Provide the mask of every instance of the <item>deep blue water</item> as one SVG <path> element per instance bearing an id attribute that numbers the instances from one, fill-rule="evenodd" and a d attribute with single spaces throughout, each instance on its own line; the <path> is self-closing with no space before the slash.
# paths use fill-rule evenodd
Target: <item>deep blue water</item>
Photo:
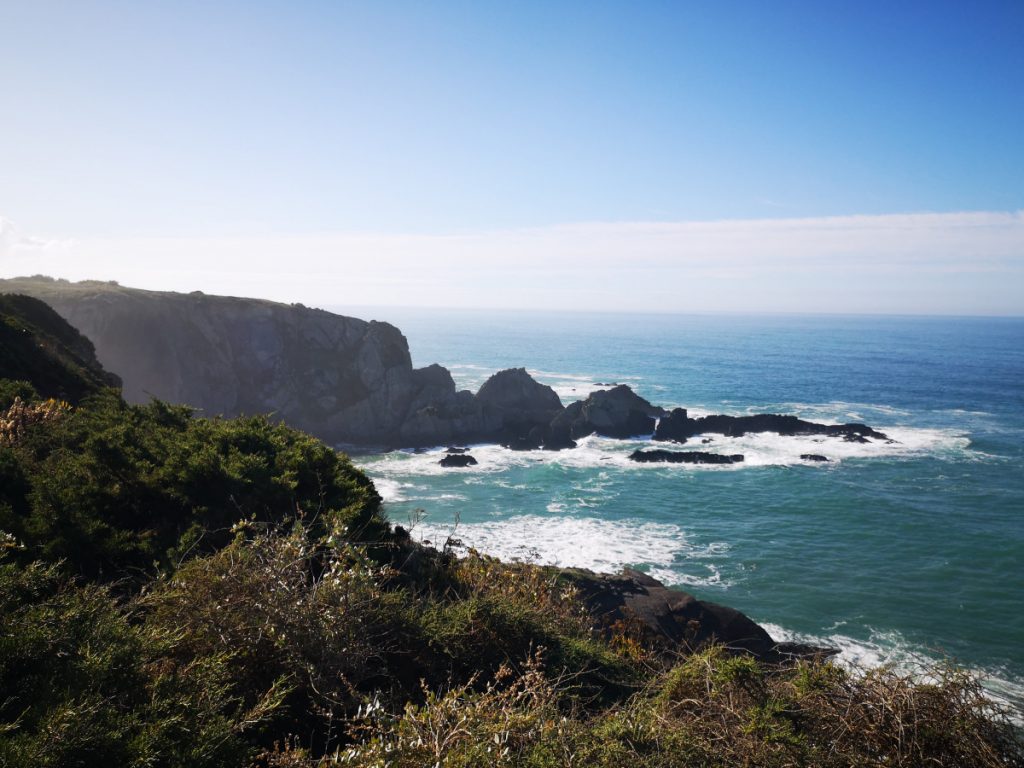
<path id="1" fill-rule="evenodd" d="M 862 420 L 890 434 L 899 444 L 852 445 L 837 439 L 785 438 L 772 435 L 716 439 L 702 448 L 747 455 L 739 468 L 634 465 L 624 457 L 643 442 L 589 438 L 574 452 L 516 454 L 497 447 L 474 448 L 478 468 L 442 471 L 436 454 L 393 453 L 359 460 L 385 493 L 389 514 L 397 523 L 415 519 L 419 536 L 441 541 L 453 527 L 462 541 L 494 554 L 609 570 L 632 564 L 704 598 L 736 606 L 783 637 L 805 637 L 839 646 L 848 662 L 912 664 L 915 658 L 947 655 L 987 676 L 989 685 L 1022 706 L 1024 692 L 1024 319 L 959 318 L 546 314 L 346 308 L 349 313 L 393 322 L 406 333 L 416 365 L 438 362 L 450 368 L 460 386 L 473 389 L 500 368 L 524 366 L 569 402 L 608 382 L 627 383 L 655 404 L 724 413 L 783 412 L 827 422 Z M 828 465 L 809 465 L 798 456 L 812 451 L 834 459 Z"/>

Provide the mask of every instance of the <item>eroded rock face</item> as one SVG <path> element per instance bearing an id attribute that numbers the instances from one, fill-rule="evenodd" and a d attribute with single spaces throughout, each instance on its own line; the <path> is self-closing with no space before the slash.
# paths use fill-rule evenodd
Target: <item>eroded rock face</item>
<path id="1" fill-rule="evenodd" d="M 139 404 L 153 397 L 198 408 L 205 415 L 268 414 L 330 442 L 379 447 L 418 447 L 477 442 L 499 443 L 520 450 L 575 448 L 576 440 L 594 433 L 615 439 L 654 435 L 654 439 L 684 442 L 691 436 L 712 433 L 731 436 L 770 431 L 785 435 L 830 435 L 857 442 L 888 438 L 864 424 L 823 425 L 773 413 L 739 417 L 719 415 L 693 419 L 680 407 L 668 414 L 621 384 L 597 392 L 564 408 L 557 394 L 520 368 L 499 371 L 475 393 L 457 390 L 450 372 L 437 364 L 414 370 L 405 336 L 391 324 L 346 317 L 321 310 L 255 299 L 146 291 L 93 281 L 76 283 L 37 277 L 0 280 L 0 293 L 22 293 L 43 300 L 94 343 L 99 363 L 122 379 L 125 399 Z M 633 460 L 709 463 L 743 460 L 714 454 L 645 452 Z"/>
<path id="2" fill-rule="evenodd" d="M 153 397 L 198 408 L 205 415 L 268 414 L 333 443 L 417 446 L 486 435 L 496 426 L 470 392 L 457 392 L 449 373 L 439 365 L 413 370 L 406 338 L 391 324 L 341 316 L 321 310 L 254 299 L 146 291 L 97 282 L 71 283 L 38 278 L 0 280 L 0 292 L 22 292 L 45 301 L 95 344 L 98 360 L 123 379 L 123 394 L 129 402 L 142 403 Z"/>

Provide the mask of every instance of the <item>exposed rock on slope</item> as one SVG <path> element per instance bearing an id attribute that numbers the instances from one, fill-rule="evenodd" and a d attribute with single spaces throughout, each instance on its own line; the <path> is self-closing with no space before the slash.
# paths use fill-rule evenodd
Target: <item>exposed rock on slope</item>
<path id="1" fill-rule="evenodd" d="M 748 653 L 766 662 L 780 662 L 794 657 L 834 655 L 835 650 L 798 644 L 778 643 L 763 628 L 741 612 L 720 604 L 699 600 L 688 593 L 670 588 L 646 574 L 627 568 L 619 575 L 602 575 L 583 570 L 567 570 L 562 573 L 577 589 L 599 626 L 612 627 L 617 621 L 638 622 L 655 641 L 684 652 L 696 651 L 713 643 L 723 644 L 733 652 Z"/>

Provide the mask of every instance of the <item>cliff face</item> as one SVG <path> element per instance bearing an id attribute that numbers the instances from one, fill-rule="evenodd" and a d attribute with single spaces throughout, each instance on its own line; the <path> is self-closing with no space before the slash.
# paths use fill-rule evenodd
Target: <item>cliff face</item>
<path id="1" fill-rule="evenodd" d="M 346 317 L 315 309 L 254 299 L 144 291 L 101 282 L 72 283 L 36 277 L 0 280 L 0 293 L 23 293 L 43 300 L 94 343 L 99 362 L 122 377 L 124 398 L 138 404 L 153 397 L 197 407 L 207 414 L 229 416 L 270 412 L 295 427 L 332 442 L 409 445 L 452 439 L 466 439 L 491 428 L 471 393 L 457 393 L 451 375 L 438 365 L 414 371 L 405 337 L 391 324 Z"/>

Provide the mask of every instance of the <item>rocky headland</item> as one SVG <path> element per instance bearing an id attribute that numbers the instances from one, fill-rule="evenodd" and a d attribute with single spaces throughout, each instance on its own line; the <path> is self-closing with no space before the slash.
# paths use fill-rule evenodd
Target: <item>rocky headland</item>
<path id="1" fill-rule="evenodd" d="M 864 424 L 820 424 L 781 414 L 689 416 L 685 408 L 668 411 L 642 398 L 625 385 L 610 385 L 566 406 L 553 389 L 533 379 L 524 367 L 494 373 L 476 392 L 458 390 L 449 371 L 438 364 L 414 369 L 407 341 L 399 329 L 385 322 L 367 321 L 307 307 L 246 298 L 146 291 L 95 281 L 74 283 L 42 277 L 0 280 L 0 293 L 23 293 L 44 301 L 94 344 L 97 361 L 121 378 L 125 400 L 142 404 L 152 398 L 193 406 L 206 415 L 270 414 L 284 422 L 334 444 L 363 448 L 411 448 L 473 443 L 496 443 L 515 450 L 560 450 L 574 448 L 578 439 L 594 434 L 614 438 L 646 437 L 681 444 L 696 436 L 712 434 L 733 437 L 768 431 L 784 435 L 817 435 L 858 442 L 886 441 L 889 437 Z M 743 457 L 691 451 L 650 451 L 633 454 L 633 460 L 684 463 L 717 463 L 741 461 Z M 469 461 L 448 461 L 446 466 L 466 466 Z"/>

